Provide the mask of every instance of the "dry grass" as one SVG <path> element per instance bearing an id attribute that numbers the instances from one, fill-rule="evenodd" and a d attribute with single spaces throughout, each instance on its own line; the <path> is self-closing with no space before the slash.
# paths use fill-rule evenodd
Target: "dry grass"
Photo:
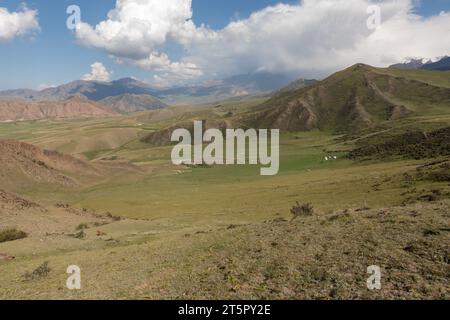
<path id="1" fill-rule="evenodd" d="M 31 272 L 27 272 L 24 274 L 24 278 L 26 281 L 30 281 L 42 278 L 47 277 L 51 270 L 48 264 L 50 264 L 46 261 L 41 265 Z"/>
<path id="2" fill-rule="evenodd" d="M 230 227 L 207 228 L 189 232 L 164 234 L 157 238 L 153 235 L 119 238 L 116 242 L 97 240 L 106 244 L 95 249 L 53 254 L 49 259 L 53 271 L 42 282 L 33 284 L 13 280 L 30 266 L 39 262 L 39 258 L 21 258 L 2 265 L 0 298 L 39 298 L 62 299 L 78 298 L 125 299 L 209 299 L 213 298 L 240 299 L 449 299 L 450 285 L 448 279 L 449 247 L 449 223 L 450 201 L 362 211 L 347 210 L 311 216 L 291 223 L 279 216 L 265 222 Z M 63 289 L 66 277 L 65 268 L 74 262 L 82 268 L 83 289 L 77 293 Z M 382 270 L 382 290 L 372 292 L 366 288 L 367 267 L 371 265 L 379 265 Z M 108 236 L 116 237 L 117 233 L 112 225 Z M 128 225 L 127 230 L 134 228 Z"/>

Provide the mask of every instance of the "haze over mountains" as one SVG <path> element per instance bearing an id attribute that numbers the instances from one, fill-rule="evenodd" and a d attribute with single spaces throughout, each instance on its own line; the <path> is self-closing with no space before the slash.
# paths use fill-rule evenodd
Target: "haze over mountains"
<path id="1" fill-rule="evenodd" d="M 61 101 L 75 95 L 83 96 L 93 101 L 98 101 L 113 96 L 119 96 L 125 94 L 143 94 L 150 95 L 154 93 L 153 89 L 147 84 L 132 78 L 125 78 L 109 82 L 95 81 L 89 81 L 79 80 L 75 81 L 55 87 L 48 88 L 40 91 L 26 89 L 8 90 L 0 92 L 0 96 L 18 97 L 29 100 L 38 101 Z"/>
<path id="2" fill-rule="evenodd" d="M 129 113 L 150 110 L 162 108 L 167 107 L 167 104 L 156 98 L 150 95 L 142 94 L 141 95 L 135 94 L 130 94 L 129 93 L 116 96 L 111 96 L 103 99 L 98 102 L 107 107 L 111 111 L 124 114 Z"/>
<path id="3" fill-rule="evenodd" d="M 287 85 L 297 79 L 293 77 L 279 74 L 259 72 L 258 73 L 239 75 L 221 80 L 215 81 L 210 84 L 191 86 L 160 88 L 153 87 L 146 83 L 133 78 L 125 78 L 109 82 L 93 81 L 85 81 L 79 80 L 55 87 L 49 88 L 39 91 L 24 89 L 0 91 L 0 96 L 18 97 L 35 101 L 59 101 L 75 95 L 81 95 L 93 101 L 99 101 L 111 97 L 115 97 L 127 94 L 130 95 L 143 95 L 152 96 L 163 101 L 177 102 L 188 97 L 202 98 L 202 102 L 209 102 L 238 97 L 246 97 L 269 94 Z M 157 102 L 155 107 L 160 107 L 161 103 Z M 150 106 L 145 109 L 151 109 L 154 107 Z"/>

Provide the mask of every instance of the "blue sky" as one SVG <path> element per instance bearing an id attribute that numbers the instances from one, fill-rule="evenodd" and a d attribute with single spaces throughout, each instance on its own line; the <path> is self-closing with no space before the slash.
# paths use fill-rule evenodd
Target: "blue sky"
<path id="1" fill-rule="evenodd" d="M 82 21 L 94 26 L 105 18 L 108 11 L 114 8 L 116 1 L 112 0 L 91 1 L 83 0 L 0 0 L 0 7 L 7 8 L 10 12 L 17 11 L 23 2 L 29 9 L 38 9 L 38 15 L 40 31 L 31 35 L 21 36 L 5 42 L 0 42 L 0 89 L 23 88 L 35 88 L 45 85 L 56 85 L 78 79 L 90 71 L 90 65 L 95 62 L 101 62 L 112 74 L 113 79 L 129 76 L 133 76 L 148 81 L 156 73 L 152 70 L 139 68 L 132 64 L 118 64 L 111 55 L 111 51 L 83 46 L 77 43 L 73 33 L 65 27 L 67 18 L 66 9 L 68 5 L 77 4 L 82 8 Z M 211 30 L 219 30 L 227 26 L 231 21 L 246 19 L 254 12 L 279 3 L 277 0 L 253 0 L 249 1 L 235 0 L 220 1 L 202 0 L 192 0 L 193 20 L 196 26 L 206 24 Z M 435 15 L 442 11 L 450 11 L 450 0 L 428 0 L 421 2 L 420 6 L 416 7 L 416 13 L 425 17 Z M 158 50 L 163 52 L 176 61 L 182 59 L 185 54 L 185 48 L 178 43 L 168 43 Z M 203 78 L 218 76 L 223 71 L 218 71 L 209 75 L 206 69 Z M 298 1 L 286 1 L 285 4 L 298 5 Z M 204 61 L 204 57 L 198 58 L 194 57 L 192 61 Z"/>

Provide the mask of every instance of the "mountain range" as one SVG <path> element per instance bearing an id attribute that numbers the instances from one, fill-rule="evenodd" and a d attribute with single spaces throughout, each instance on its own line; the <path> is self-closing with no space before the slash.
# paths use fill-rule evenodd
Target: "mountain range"
<path id="1" fill-rule="evenodd" d="M 205 121 L 205 127 L 212 127 L 221 129 L 230 128 L 246 128 L 279 129 L 283 132 L 307 131 L 317 129 L 324 131 L 338 133 L 356 133 L 392 121 L 400 120 L 407 117 L 424 115 L 450 113 L 450 72 L 442 72 L 423 70 L 404 70 L 392 68 L 381 69 L 363 64 L 358 64 L 336 73 L 321 81 L 304 86 L 302 81 L 289 85 L 273 94 L 271 98 L 262 104 L 252 107 L 247 111 L 214 119 L 196 118 Z M 166 128 L 149 134 L 141 141 L 155 145 L 170 144 L 170 137 L 173 130 L 181 127 L 192 131 L 192 121 L 180 121 L 176 125 L 172 124 Z"/>
<path id="2" fill-rule="evenodd" d="M 206 103 L 232 99 L 242 99 L 257 96 L 268 95 L 289 84 L 294 78 L 285 75 L 262 72 L 250 74 L 238 75 L 200 86 L 190 86 L 166 88 L 155 88 L 144 82 L 133 78 L 125 78 L 109 82 L 97 81 L 88 81 L 78 80 L 55 87 L 51 87 L 40 91 L 28 89 L 23 89 L 0 91 L 0 121 L 32 120 L 46 118 L 66 118 L 92 116 L 118 113 L 122 114 L 163 108 L 170 104 L 191 104 Z M 312 84 L 316 80 L 305 80 L 301 79 L 296 81 L 291 85 L 299 88 Z M 68 104 L 74 106 L 71 111 L 66 108 Z"/>
<path id="3" fill-rule="evenodd" d="M 408 69 L 419 69 L 439 71 L 450 71 L 450 56 L 445 56 L 447 57 L 442 57 L 434 61 L 428 59 L 418 58 L 409 59 L 409 60 L 403 63 L 395 64 L 390 66 L 391 68 Z"/>
<path id="4" fill-rule="evenodd" d="M 125 95 L 146 95 L 147 100 L 152 95 L 154 104 L 146 105 L 142 106 L 142 98 L 138 103 L 137 109 L 143 108 L 150 109 L 158 108 L 164 105 L 164 102 L 176 103 L 184 101 L 189 97 L 197 98 L 197 101 L 205 102 L 210 102 L 239 97 L 243 98 L 260 95 L 266 95 L 283 87 L 296 79 L 294 77 L 278 74 L 260 72 L 258 73 L 239 75 L 212 82 L 212 83 L 199 86 L 189 86 L 165 88 L 159 88 L 153 87 L 146 83 L 133 78 L 125 78 L 109 82 L 93 81 L 85 81 L 79 80 L 55 87 L 48 88 L 40 91 L 24 89 L 0 91 L 0 96 L 19 97 L 27 100 L 38 101 L 60 101 L 71 97 L 77 95 L 83 96 L 93 101 L 98 101 L 113 97 Z M 126 100 L 130 102 L 131 96 L 127 96 Z"/>
<path id="5" fill-rule="evenodd" d="M 153 96 L 144 94 L 131 94 L 127 93 L 121 95 L 115 96 L 111 96 L 103 99 L 97 102 L 103 105 L 109 110 L 115 112 L 123 114 L 142 111 L 158 109 L 167 107 L 167 104 L 158 99 Z"/>
<path id="6" fill-rule="evenodd" d="M 232 115 L 225 121 L 226 125 L 259 128 L 278 128 L 284 131 L 296 131 L 318 129 L 339 132 L 352 132 L 375 126 L 383 122 L 436 110 L 450 110 L 450 76 L 449 72 L 433 71 L 443 69 L 450 58 L 444 58 L 434 63 L 427 63 L 418 69 L 419 61 L 411 61 L 415 69 L 394 67 L 382 69 L 362 64 L 358 64 L 336 73 L 321 81 L 299 79 L 289 83 L 289 77 L 265 73 L 251 74 L 232 77 L 208 86 L 156 89 L 141 81 L 131 78 L 126 78 L 110 82 L 86 81 L 75 81 L 65 85 L 40 91 L 24 90 L 12 90 L 0 92 L 4 97 L 0 99 L 0 121 L 32 120 L 46 118 L 64 118 L 106 116 L 163 108 L 167 106 L 161 99 L 173 96 L 182 97 L 219 97 L 223 98 L 232 96 L 247 97 L 264 94 L 270 97 L 268 101 L 247 112 Z M 164 136 L 170 134 L 169 127 Z M 284 87 L 273 89 L 285 83 Z"/>
<path id="7" fill-rule="evenodd" d="M 55 87 L 48 88 L 40 91 L 24 89 L 0 91 L 0 96 L 19 97 L 27 100 L 38 101 L 59 101 L 70 98 L 75 95 L 83 96 L 93 101 L 98 101 L 113 96 L 119 96 L 125 94 L 142 94 L 151 95 L 155 92 L 148 84 L 132 78 L 125 78 L 109 82 L 95 81 L 87 81 L 79 80 L 75 81 Z"/>

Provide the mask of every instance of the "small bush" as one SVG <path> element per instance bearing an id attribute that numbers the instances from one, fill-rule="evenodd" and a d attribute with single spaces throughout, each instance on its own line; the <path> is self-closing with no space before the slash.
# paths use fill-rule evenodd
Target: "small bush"
<path id="1" fill-rule="evenodd" d="M 12 241 L 25 238 L 27 237 L 27 234 L 25 232 L 15 229 L 7 229 L 0 231 L 0 243 L 10 241 Z"/>
<path id="2" fill-rule="evenodd" d="M 73 236 L 78 239 L 84 239 L 86 236 L 86 232 L 85 234 L 83 230 L 80 230 L 80 231 L 74 234 Z"/>
<path id="3" fill-rule="evenodd" d="M 78 231 L 90 228 L 88 226 L 88 224 L 84 223 L 82 223 L 80 224 L 76 227 L 76 231 Z"/>
<path id="4" fill-rule="evenodd" d="M 314 213 L 314 209 L 312 204 L 311 203 L 307 203 L 301 204 L 297 201 L 290 211 L 293 215 L 291 222 L 297 218 L 299 217 L 306 216 L 312 216 Z"/>
<path id="5" fill-rule="evenodd" d="M 29 281 L 45 277 L 49 274 L 51 269 L 49 268 L 48 263 L 47 261 L 46 261 L 32 272 L 28 272 L 24 274 L 24 277 L 26 281 Z"/>

